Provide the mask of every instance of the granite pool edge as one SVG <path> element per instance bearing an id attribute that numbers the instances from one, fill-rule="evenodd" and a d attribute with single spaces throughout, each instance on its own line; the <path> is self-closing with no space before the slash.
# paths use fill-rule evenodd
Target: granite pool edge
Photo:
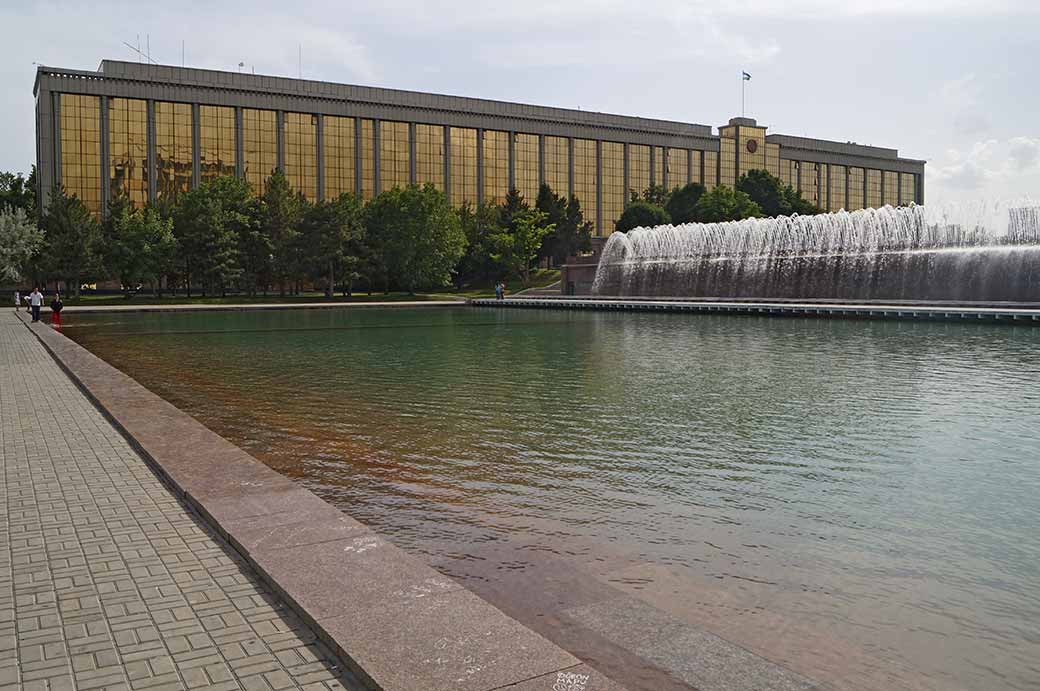
<path id="1" fill-rule="evenodd" d="M 553 691 L 561 679 L 582 681 L 582 691 L 622 691 L 626 690 L 455 582 L 397 548 L 379 534 L 267 466 L 103 360 L 43 322 L 26 325 L 69 378 L 175 493 L 198 513 L 315 632 L 360 680 L 375 691 L 498 691 Z"/>
<path id="2" fill-rule="evenodd" d="M 84 305 L 65 305 L 65 312 L 69 314 L 124 314 L 147 313 L 192 312 L 238 312 L 261 311 L 314 310 L 367 308 L 396 308 L 401 309 L 424 308 L 441 308 L 465 306 L 470 298 L 460 298 L 445 300 L 385 301 L 347 302 L 269 303 L 196 304 Z"/>

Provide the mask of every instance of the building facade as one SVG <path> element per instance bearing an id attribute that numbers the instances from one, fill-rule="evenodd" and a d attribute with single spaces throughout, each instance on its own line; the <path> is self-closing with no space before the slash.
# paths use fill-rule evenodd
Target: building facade
<path id="1" fill-rule="evenodd" d="M 897 150 L 773 134 L 751 118 L 733 118 L 714 135 L 710 126 L 468 98 L 266 76 L 105 60 L 96 72 L 39 67 L 36 76 L 37 166 L 41 200 L 58 184 L 100 215 L 113 195 L 124 194 L 135 204 L 170 199 L 209 179 L 228 174 L 244 177 L 259 194 L 272 170 L 282 169 L 293 187 L 312 200 L 332 198 L 347 191 L 365 199 L 396 186 L 430 183 L 446 193 L 454 205 L 500 202 L 513 187 L 532 201 L 544 182 L 558 194 L 576 195 L 597 236 L 608 236 L 629 200 L 629 190 L 640 192 L 654 184 L 671 188 L 691 183 L 734 186 L 739 176 L 753 169 L 767 169 L 827 211 L 924 202 L 924 161 L 898 157 Z"/>

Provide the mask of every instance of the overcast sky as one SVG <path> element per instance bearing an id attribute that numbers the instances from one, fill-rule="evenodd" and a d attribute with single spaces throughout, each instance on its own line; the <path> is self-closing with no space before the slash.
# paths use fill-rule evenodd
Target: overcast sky
<path id="1" fill-rule="evenodd" d="M 1040 0 L 562 0 L 434 2 L 421 0 L 252 2 L 113 2 L 65 3 L 0 1 L 0 133 L 0 169 L 27 171 L 34 160 L 33 63 L 94 70 L 102 58 L 138 59 L 124 44 L 150 43 L 151 57 L 161 63 L 180 64 L 183 40 L 187 66 L 236 71 L 239 61 L 257 73 L 297 76 L 299 44 L 303 45 L 302 75 L 307 78 L 507 100 L 718 125 L 740 112 L 740 72 L 749 71 L 747 114 L 776 132 L 899 148 L 902 156 L 927 159 L 926 198 L 1040 196 Z"/>

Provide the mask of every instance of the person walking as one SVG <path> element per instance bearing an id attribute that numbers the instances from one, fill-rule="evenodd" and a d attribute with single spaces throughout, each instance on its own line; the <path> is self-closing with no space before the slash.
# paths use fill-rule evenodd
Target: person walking
<path id="1" fill-rule="evenodd" d="M 63 304 L 59 293 L 56 292 L 54 298 L 50 304 L 51 312 L 51 325 L 60 329 L 61 325 L 61 312 L 63 308 Z"/>
<path id="2" fill-rule="evenodd" d="M 20 291 L 16 290 L 14 293 L 14 299 L 15 309 L 16 313 L 20 307 L 22 302 L 21 297 Z"/>
<path id="3" fill-rule="evenodd" d="M 38 285 L 29 296 L 30 309 L 32 316 L 32 322 L 38 322 L 43 299 L 43 296 L 39 289 Z"/>
<path id="4" fill-rule="evenodd" d="M 496 300 L 502 300 L 502 285 L 500 281 L 496 281 L 494 288 L 495 296 Z"/>

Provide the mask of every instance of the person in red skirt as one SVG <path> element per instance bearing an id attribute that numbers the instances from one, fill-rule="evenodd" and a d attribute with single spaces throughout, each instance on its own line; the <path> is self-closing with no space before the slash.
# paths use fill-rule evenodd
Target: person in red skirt
<path id="1" fill-rule="evenodd" d="M 61 323 L 61 312 L 63 308 L 63 304 L 61 299 L 60 294 L 56 293 L 54 298 L 50 304 L 51 312 L 51 325 L 60 329 Z"/>

